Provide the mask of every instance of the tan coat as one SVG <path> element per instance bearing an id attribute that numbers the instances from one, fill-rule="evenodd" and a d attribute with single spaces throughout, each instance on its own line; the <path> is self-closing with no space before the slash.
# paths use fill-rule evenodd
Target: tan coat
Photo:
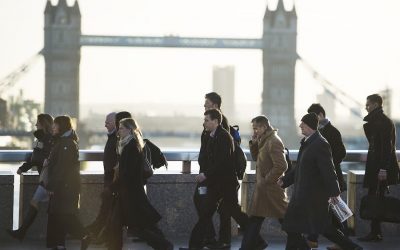
<path id="1" fill-rule="evenodd" d="M 277 134 L 276 130 L 270 130 L 263 135 L 258 142 L 254 142 L 250 141 L 250 149 L 253 159 L 257 159 L 256 166 L 256 182 L 254 191 L 248 214 L 251 216 L 255 216 L 275 218 L 283 218 L 287 208 L 288 203 L 286 193 L 277 183 L 278 178 L 283 175 L 287 168 L 287 163 L 285 158 L 284 147 L 280 138 Z"/>

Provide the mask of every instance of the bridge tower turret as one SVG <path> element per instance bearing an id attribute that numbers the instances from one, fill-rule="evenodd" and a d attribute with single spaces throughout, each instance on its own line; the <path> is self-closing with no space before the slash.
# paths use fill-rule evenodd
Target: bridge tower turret
<path id="1" fill-rule="evenodd" d="M 272 10 L 267 6 L 264 18 L 263 37 L 263 66 L 264 70 L 263 77 L 262 113 L 269 117 L 272 125 L 279 129 L 282 138 L 286 146 L 294 149 L 298 146 L 299 140 L 295 118 L 295 67 L 297 56 L 296 48 L 297 40 L 297 15 L 294 5 L 292 10 L 288 11 L 284 8 L 283 0 L 279 0 L 276 10 Z"/>
<path id="2" fill-rule="evenodd" d="M 67 114 L 74 118 L 79 118 L 79 75 L 80 53 L 81 17 L 79 6 L 76 0 L 73 6 L 68 6 L 66 0 L 59 0 L 58 5 L 52 5 L 50 0 L 48 0 L 44 12 L 45 21 L 44 30 L 44 48 L 43 52 L 45 60 L 45 112 L 55 116 Z"/>

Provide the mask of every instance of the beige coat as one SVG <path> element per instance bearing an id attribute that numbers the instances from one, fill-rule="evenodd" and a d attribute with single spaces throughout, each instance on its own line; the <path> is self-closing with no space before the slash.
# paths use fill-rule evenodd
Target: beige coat
<path id="1" fill-rule="evenodd" d="M 287 164 L 284 151 L 284 146 L 280 138 L 277 134 L 276 130 L 270 130 L 263 135 L 258 142 L 254 142 L 250 141 L 250 149 L 253 159 L 257 159 L 256 166 L 256 182 L 254 191 L 248 214 L 251 216 L 255 216 L 275 218 L 283 218 L 287 208 L 288 203 L 286 193 L 277 183 L 278 178 L 283 175 L 287 168 Z"/>

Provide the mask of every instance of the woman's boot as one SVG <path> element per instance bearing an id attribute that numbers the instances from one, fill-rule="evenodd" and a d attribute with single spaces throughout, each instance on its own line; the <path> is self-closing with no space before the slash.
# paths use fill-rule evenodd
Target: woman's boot
<path id="1" fill-rule="evenodd" d="M 8 229 L 6 230 L 8 234 L 12 237 L 21 241 L 23 240 L 25 236 L 27 231 L 35 219 L 37 215 L 38 211 L 37 208 L 31 205 L 30 206 L 26 215 L 20 228 L 16 230 L 12 230 Z"/>

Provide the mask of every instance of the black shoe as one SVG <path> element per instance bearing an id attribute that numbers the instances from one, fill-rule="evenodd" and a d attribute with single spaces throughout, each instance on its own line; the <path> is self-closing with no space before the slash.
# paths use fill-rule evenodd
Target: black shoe
<path id="1" fill-rule="evenodd" d="M 12 238 L 17 239 L 20 241 L 22 241 L 24 238 L 25 234 L 23 233 L 18 229 L 19 230 L 14 230 L 6 229 L 7 234 L 9 234 Z"/>
<path id="2" fill-rule="evenodd" d="M 214 244 L 210 244 L 206 246 L 209 249 L 230 249 L 231 246 L 230 243 L 218 242 Z"/>
<path id="3" fill-rule="evenodd" d="M 204 248 L 201 247 L 190 247 L 192 248 L 188 247 L 180 247 L 179 250 L 200 250 Z"/>
<path id="4" fill-rule="evenodd" d="M 366 242 L 379 242 L 383 240 L 383 238 L 381 234 L 373 234 L 371 233 L 363 237 L 358 238 L 359 241 Z"/>

